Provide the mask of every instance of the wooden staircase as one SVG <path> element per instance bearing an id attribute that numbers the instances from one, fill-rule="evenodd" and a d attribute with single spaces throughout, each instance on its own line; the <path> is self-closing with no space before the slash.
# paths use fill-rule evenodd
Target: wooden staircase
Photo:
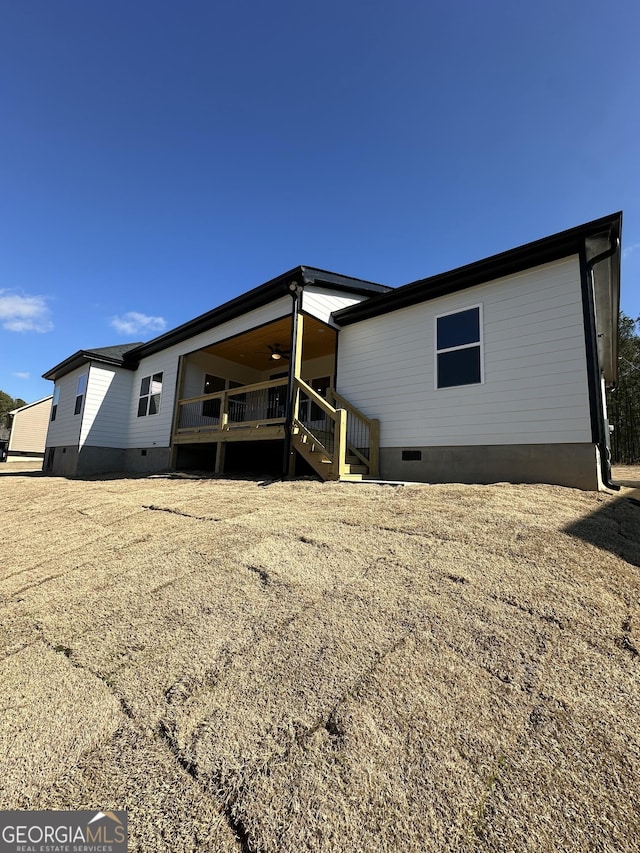
<path id="1" fill-rule="evenodd" d="M 316 437 L 300 423 L 293 426 L 293 445 L 296 450 L 323 480 L 332 480 L 355 481 L 362 480 L 364 476 L 369 474 L 368 466 L 362 464 L 355 454 L 347 452 L 340 476 L 336 471 L 334 457 Z"/>
<path id="2" fill-rule="evenodd" d="M 355 481 L 378 477 L 379 421 L 368 418 L 333 389 L 328 389 L 326 399 L 300 378 L 295 377 L 291 425 L 291 446 L 323 480 Z M 288 420 L 282 402 L 287 394 L 288 379 L 280 378 L 177 401 L 171 444 L 216 444 L 216 474 L 224 471 L 224 451 L 228 442 L 286 438 Z"/>
<path id="3" fill-rule="evenodd" d="M 379 424 L 377 420 L 369 419 L 330 388 L 328 396 L 338 407 L 334 407 L 302 380 L 297 379 L 292 434 L 292 446 L 323 480 L 360 481 L 367 477 L 378 477 L 378 454 Z M 310 404 L 314 404 L 324 416 L 311 420 L 307 415 L 306 422 L 302 414 L 301 398 L 305 398 L 306 412 L 310 412 Z M 358 449 L 353 443 L 360 444 Z"/>

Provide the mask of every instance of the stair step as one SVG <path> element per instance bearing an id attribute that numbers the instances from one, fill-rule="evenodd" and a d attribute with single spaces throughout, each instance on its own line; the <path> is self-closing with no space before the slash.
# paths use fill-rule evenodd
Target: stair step
<path id="1" fill-rule="evenodd" d="M 325 462 L 329 462 L 332 460 L 325 454 L 324 450 L 312 448 L 307 446 L 298 446 L 296 449 L 306 458 L 313 457 L 315 461 Z"/>
<path id="2" fill-rule="evenodd" d="M 295 436 L 294 447 L 309 463 L 313 467 L 317 474 L 325 480 L 341 480 L 351 482 L 358 482 L 363 480 L 363 476 L 368 475 L 368 467 L 353 453 L 346 454 L 344 472 L 339 479 L 333 471 L 333 460 L 322 445 L 310 435 L 301 429 L 294 427 L 293 434 Z"/>
<path id="3" fill-rule="evenodd" d="M 369 473 L 366 466 L 360 463 L 356 464 L 346 464 L 346 473 L 353 474 L 358 474 L 360 475 Z"/>
<path id="4" fill-rule="evenodd" d="M 324 481 L 334 479 L 332 459 L 328 457 L 326 451 L 307 434 L 299 431 L 294 431 L 295 437 L 293 445 L 296 450 L 311 466 Z"/>

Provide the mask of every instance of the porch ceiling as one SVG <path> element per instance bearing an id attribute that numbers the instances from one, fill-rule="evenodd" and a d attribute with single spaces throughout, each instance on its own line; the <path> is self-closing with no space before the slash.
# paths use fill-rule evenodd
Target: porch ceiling
<path id="1" fill-rule="evenodd" d="M 271 323 L 249 331 L 206 348 L 205 351 L 225 359 L 239 363 L 258 370 L 266 370 L 280 364 L 285 365 L 289 362 L 284 359 L 279 361 L 271 359 L 269 347 L 278 345 L 281 350 L 288 351 L 290 345 L 291 327 L 291 317 L 286 317 Z M 335 330 L 312 317 L 304 315 L 303 360 L 308 360 L 335 353 L 336 335 Z"/>

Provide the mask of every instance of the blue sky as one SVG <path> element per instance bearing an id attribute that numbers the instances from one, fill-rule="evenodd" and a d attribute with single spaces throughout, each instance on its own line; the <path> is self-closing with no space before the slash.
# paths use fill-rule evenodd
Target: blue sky
<path id="1" fill-rule="evenodd" d="M 639 7 L 636 0 L 619 0 L 606 8 L 590 0 L 456 2 L 328 0 L 315 4 L 280 0 L 227 3 L 153 0 L 33 0 L 3 4 L 0 32 L 0 389 L 31 401 L 52 391 L 40 374 L 76 350 L 150 338 L 301 263 L 396 286 L 467 263 L 622 209 L 624 213 L 622 308 L 634 317 L 640 313 L 640 112 Z"/>

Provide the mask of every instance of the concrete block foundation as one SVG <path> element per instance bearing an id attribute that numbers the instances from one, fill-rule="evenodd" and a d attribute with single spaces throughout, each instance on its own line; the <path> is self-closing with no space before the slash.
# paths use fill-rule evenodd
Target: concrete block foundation
<path id="1" fill-rule="evenodd" d="M 382 479 L 438 483 L 488 484 L 498 482 L 551 484 L 596 491 L 601 487 L 597 449 L 594 444 L 537 444 L 530 445 L 462 446 L 434 447 L 380 448 L 380 475 Z"/>
<path id="2" fill-rule="evenodd" d="M 80 449 L 73 446 L 46 448 L 44 471 L 55 476 L 78 477 L 88 477 L 109 473 L 151 473 L 167 470 L 170 465 L 170 448 L 139 448 L 131 449 L 85 446 Z"/>

